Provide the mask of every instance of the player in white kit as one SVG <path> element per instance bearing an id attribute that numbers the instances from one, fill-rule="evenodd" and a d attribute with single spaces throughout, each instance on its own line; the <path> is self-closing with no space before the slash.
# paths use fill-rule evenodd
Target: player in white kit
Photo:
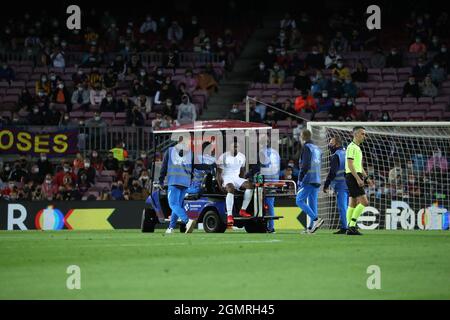
<path id="1" fill-rule="evenodd" d="M 248 180 L 243 178 L 245 173 L 244 168 L 245 168 L 246 158 L 244 154 L 238 151 L 238 143 L 233 141 L 230 145 L 230 149 L 219 157 L 217 161 L 217 180 L 219 185 L 226 190 L 227 194 L 226 199 L 227 221 L 227 226 L 232 226 L 234 223 L 233 215 L 234 197 L 235 190 L 240 189 L 245 191 L 242 206 L 239 215 L 243 217 L 252 217 L 246 210 L 253 196 L 253 184 Z"/>

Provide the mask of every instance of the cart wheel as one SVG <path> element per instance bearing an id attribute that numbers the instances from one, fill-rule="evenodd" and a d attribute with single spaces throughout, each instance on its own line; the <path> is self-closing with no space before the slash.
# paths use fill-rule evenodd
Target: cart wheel
<path id="1" fill-rule="evenodd" d="M 252 219 L 247 222 L 244 227 L 247 233 L 265 233 L 267 232 L 267 228 L 266 223 L 264 220 L 258 220 Z"/>
<path id="2" fill-rule="evenodd" d="M 225 232 L 226 228 L 226 224 L 224 223 L 216 211 L 207 211 L 204 216 L 203 219 L 203 227 L 206 233 L 221 233 Z"/>
<path id="3" fill-rule="evenodd" d="M 148 208 L 143 210 L 142 218 L 141 223 L 141 231 L 145 233 L 153 233 L 155 229 L 155 225 L 159 222 L 155 212 L 153 209 L 148 209 Z"/>

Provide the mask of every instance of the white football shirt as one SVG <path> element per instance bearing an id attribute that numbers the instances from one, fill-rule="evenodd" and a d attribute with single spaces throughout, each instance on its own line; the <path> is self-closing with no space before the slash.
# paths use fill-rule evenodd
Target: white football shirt
<path id="1" fill-rule="evenodd" d="M 245 166 L 246 159 L 245 155 L 239 152 L 238 152 L 236 156 L 233 156 L 230 152 L 226 152 L 221 155 L 217 161 L 217 166 L 223 170 L 223 177 L 239 177 L 241 168 Z"/>

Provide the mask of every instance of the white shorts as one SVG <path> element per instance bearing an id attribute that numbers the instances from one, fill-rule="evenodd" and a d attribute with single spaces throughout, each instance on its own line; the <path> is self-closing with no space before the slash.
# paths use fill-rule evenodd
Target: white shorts
<path id="1" fill-rule="evenodd" d="M 239 189 L 242 185 L 244 183 L 249 180 L 238 177 L 228 177 L 224 176 L 223 179 L 223 183 L 222 187 L 224 187 L 228 184 L 232 184 L 236 189 Z"/>

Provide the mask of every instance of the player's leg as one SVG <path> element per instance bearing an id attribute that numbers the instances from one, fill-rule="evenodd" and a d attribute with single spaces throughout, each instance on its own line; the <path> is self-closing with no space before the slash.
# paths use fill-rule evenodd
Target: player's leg
<path id="1" fill-rule="evenodd" d="M 186 223 L 186 229 L 185 233 L 192 233 L 195 228 L 197 221 L 189 218 L 186 211 L 184 207 L 184 201 L 186 193 L 188 188 L 180 188 L 179 202 L 180 206 L 180 211 L 178 214 L 183 222 Z"/>
<path id="2" fill-rule="evenodd" d="M 235 189 L 233 184 L 231 183 L 226 183 L 224 180 L 225 189 L 227 193 L 226 197 L 226 201 L 227 219 L 227 224 L 231 227 L 234 223 L 233 215 L 234 199 L 234 195 Z"/>
<path id="3" fill-rule="evenodd" d="M 250 217 L 251 215 L 246 210 L 248 207 L 252 198 L 253 194 L 253 186 L 251 182 L 247 180 L 242 179 L 242 180 L 237 182 L 240 184 L 240 189 L 245 189 L 244 193 L 242 206 L 240 211 L 239 214 L 244 217 Z"/>
<path id="4" fill-rule="evenodd" d="M 311 224 L 311 232 L 314 233 L 317 229 L 321 227 L 324 222 L 323 219 L 318 217 L 318 199 L 320 187 L 313 187 L 309 196 L 308 197 L 308 204 L 314 213 L 315 217 Z"/>
<path id="5" fill-rule="evenodd" d="M 169 226 L 169 230 L 168 228 L 167 233 L 168 233 L 172 232 L 170 231 L 176 228 L 176 224 L 178 219 L 177 209 L 178 203 L 180 196 L 180 190 L 175 186 L 168 186 L 168 202 L 169 206 L 171 209 L 171 216 Z"/>
<path id="6" fill-rule="evenodd" d="M 309 185 L 305 185 L 307 186 L 302 186 L 298 192 L 296 198 L 296 204 L 300 209 L 301 207 L 302 211 L 306 213 L 310 218 L 311 219 L 310 226 L 308 226 L 308 229 L 311 229 L 315 218 L 315 214 L 307 202 L 308 197 L 313 187 Z"/>
<path id="7" fill-rule="evenodd" d="M 275 197 L 266 197 L 265 200 L 265 204 L 267 205 L 269 217 L 270 216 L 272 217 L 276 215 L 275 214 L 274 209 Z M 267 229 L 269 233 L 271 233 L 275 231 L 274 226 L 274 221 L 273 219 L 269 219 L 267 223 Z"/>
<path id="8" fill-rule="evenodd" d="M 340 217 L 341 227 L 342 230 L 348 229 L 347 228 L 348 223 L 346 213 L 347 215 L 348 203 L 348 193 L 346 190 L 342 190 L 337 192 L 337 205 Z"/>
<path id="9" fill-rule="evenodd" d="M 358 205 L 354 209 L 350 223 L 350 227 L 355 227 L 358 219 L 364 210 L 368 205 L 368 200 L 366 195 L 362 195 L 357 198 Z"/>

